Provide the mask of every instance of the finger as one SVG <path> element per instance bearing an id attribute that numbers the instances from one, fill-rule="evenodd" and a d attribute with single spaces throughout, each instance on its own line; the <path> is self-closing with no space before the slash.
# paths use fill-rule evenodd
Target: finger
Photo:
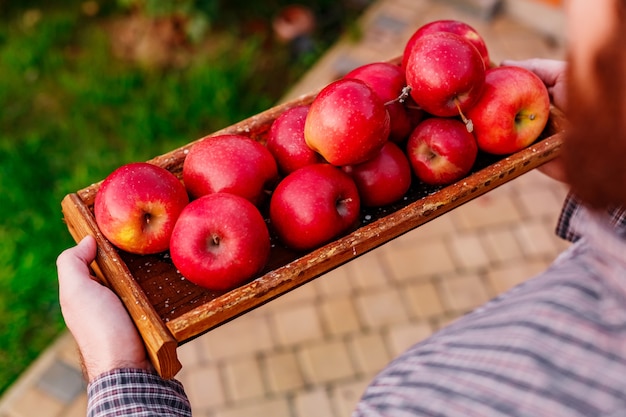
<path id="1" fill-rule="evenodd" d="M 92 236 L 88 235 L 80 241 L 77 245 L 62 252 L 57 259 L 57 268 L 60 285 L 67 283 L 76 277 L 86 276 L 90 276 L 89 264 L 95 259 L 96 251 L 96 244 L 95 240 Z"/>
<path id="2" fill-rule="evenodd" d="M 542 79 L 546 85 L 553 86 L 558 81 L 559 77 L 562 77 L 565 72 L 566 66 L 566 62 L 558 60 L 534 58 L 533 59 L 523 60 L 515 61 L 517 60 L 506 60 L 502 62 L 502 65 L 507 66 L 516 66 L 525 68 L 533 72 Z"/>

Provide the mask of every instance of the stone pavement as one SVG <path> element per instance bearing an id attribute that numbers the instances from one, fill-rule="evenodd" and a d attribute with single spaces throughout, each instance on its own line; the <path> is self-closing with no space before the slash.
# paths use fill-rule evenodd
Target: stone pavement
<path id="1" fill-rule="evenodd" d="M 552 233 L 567 189 L 537 172 L 531 172 L 494 190 L 413 231 L 179 348 L 183 369 L 178 377 L 185 385 L 196 417 L 346 417 L 368 382 L 387 362 L 411 345 L 484 302 L 544 269 L 566 245 Z M 494 61 L 535 57 L 563 58 L 563 42 L 554 28 L 562 23 L 559 10 L 520 0 L 504 3 L 504 11 L 487 21 L 479 1 L 378 0 L 363 14 L 360 39 L 344 39 L 331 49 L 284 99 L 313 91 L 360 64 L 399 56 L 408 37 L 421 24 L 440 18 L 462 19 L 474 26 L 485 38 Z M 73 339 L 65 332 L 32 366 L 0 400 L 0 417 L 72 417 L 85 415 L 86 397 Z M 480 6 L 468 9 L 468 2 Z M 547 26 L 539 26 L 548 17 Z"/>

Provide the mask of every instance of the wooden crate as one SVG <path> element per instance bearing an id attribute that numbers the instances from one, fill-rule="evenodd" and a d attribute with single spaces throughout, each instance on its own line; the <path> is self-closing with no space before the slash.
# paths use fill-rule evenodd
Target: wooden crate
<path id="1" fill-rule="evenodd" d="M 480 154 L 474 169 L 466 178 L 446 187 L 431 187 L 415 182 L 404 200 L 387 208 L 362 209 L 360 225 L 345 235 L 317 249 L 304 253 L 290 251 L 274 240 L 269 263 L 261 274 L 242 286 L 227 292 L 208 291 L 185 280 L 175 268 L 168 253 L 139 256 L 118 250 L 99 232 L 93 213 L 93 204 L 101 182 L 67 195 L 61 202 L 64 219 L 73 238 L 78 241 L 89 233 L 96 238 L 98 246 L 97 255 L 92 267 L 96 275 L 119 296 L 131 315 L 144 341 L 151 360 L 159 374 L 167 379 L 173 377 L 181 368 L 176 351 L 178 346 L 307 282 L 475 198 L 541 165 L 557 156 L 561 147 L 564 119 L 561 113 L 553 109 L 548 126 L 536 143 L 518 153 L 504 157 Z M 311 102 L 317 94 L 313 93 L 270 109 L 212 134 L 243 134 L 263 143 L 274 120 L 287 109 Z M 180 178 L 185 155 L 198 139 L 180 148 L 154 158 L 148 161 L 171 171 Z"/>

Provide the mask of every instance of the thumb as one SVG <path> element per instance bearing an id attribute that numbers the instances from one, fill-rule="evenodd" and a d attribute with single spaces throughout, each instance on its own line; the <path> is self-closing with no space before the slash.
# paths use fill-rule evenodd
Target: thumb
<path id="1" fill-rule="evenodd" d="M 88 266 L 95 258 L 97 245 L 94 237 L 89 235 L 84 238 L 75 246 L 65 250 L 58 256 L 56 264 L 58 273 L 59 285 L 61 288 L 70 287 L 79 282 L 82 277 L 88 277 L 92 274 Z"/>

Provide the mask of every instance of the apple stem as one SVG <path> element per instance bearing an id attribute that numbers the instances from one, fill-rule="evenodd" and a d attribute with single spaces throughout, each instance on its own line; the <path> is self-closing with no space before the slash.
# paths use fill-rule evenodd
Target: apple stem
<path id="1" fill-rule="evenodd" d="M 406 86 L 401 90 L 401 94 L 396 98 L 385 103 L 386 106 L 389 105 L 393 104 L 397 102 L 404 103 L 405 101 L 409 96 L 410 92 L 412 88 L 410 86 Z"/>
<path id="2" fill-rule="evenodd" d="M 471 133 L 473 132 L 473 124 L 472 120 L 467 118 L 462 111 L 460 107 L 459 99 L 455 97 L 454 100 L 456 106 L 462 120 L 465 125 L 468 132 Z"/>
<path id="3" fill-rule="evenodd" d="M 523 114 L 517 114 L 515 118 L 516 120 L 520 120 L 528 118 L 528 119 L 532 121 L 535 120 L 536 116 L 536 114 L 535 113 L 531 113 L 527 115 Z"/>
<path id="4" fill-rule="evenodd" d="M 336 202 L 336 207 L 339 214 L 343 216 L 347 213 L 347 210 L 346 205 L 350 203 L 352 200 L 352 198 L 339 198 Z"/>

